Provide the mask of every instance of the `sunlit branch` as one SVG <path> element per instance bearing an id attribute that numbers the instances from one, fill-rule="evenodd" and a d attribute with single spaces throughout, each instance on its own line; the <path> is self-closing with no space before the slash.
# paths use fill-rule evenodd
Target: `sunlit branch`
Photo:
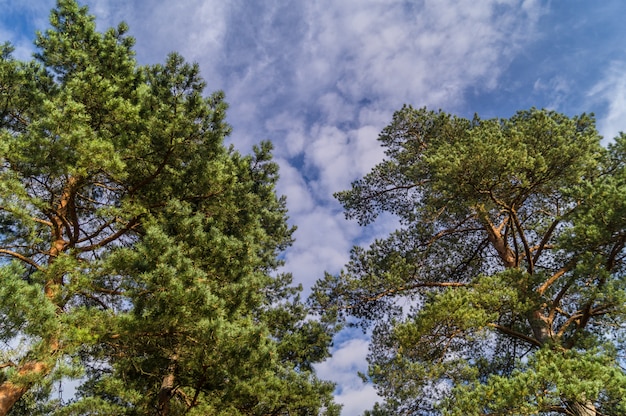
<path id="1" fill-rule="evenodd" d="M 5 254 L 15 258 L 26 263 L 40 271 L 43 270 L 40 265 L 39 265 L 31 259 L 19 253 L 10 250 L 4 249 L 0 249 L 0 254 Z"/>
<path id="2" fill-rule="evenodd" d="M 513 244 L 515 255 L 515 264 L 518 265 L 520 264 L 520 260 L 519 247 L 518 242 L 516 236 L 516 229 L 514 225 L 513 224 L 513 220 L 510 216 L 508 221 L 510 225 L 507 227 L 507 231 L 509 228 L 511 233 L 511 238 L 513 242 Z"/>
<path id="3" fill-rule="evenodd" d="M 487 190 L 478 190 L 479 193 L 483 194 L 487 194 L 494 204 L 495 204 L 500 207 L 508 210 L 508 206 L 505 202 L 500 200 L 496 198 L 491 189 Z"/>
<path id="4" fill-rule="evenodd" d="M 34 217 L 31 218 L 34 222 L 39 223 L 45 225 L 49 227 L 51 227 L 53 226 L 52 222 L 38 218 Z"/>
<path id="5" fill-rule="evenodd" d="M 537 294 L 541 295 L 555 282 L 562 276 L 567 272 L 570 270 L 574 263 L 570 262 L 560 269 L 555 273 L 548 279 L 537 289 Z"/>
<path id="6" fill-rule="evenodd" d="M 611 312 L 615 305 L 604 305 L 593 308 L 588 308 L 584 311 L 578 311 L 574 314 L 569 317 L 566 322 L 564 322 L 561 328 L 557 334 L 558 337 L 560 337 L 564 334 L 566 330 L 572 323 L 576 323 L 578 327 L 577 329 L 582 329 L 586 324 L 591 317 L 604 315 Z"/>
<path id="7" fill-rule="evenodd" d="M 488 236 L 490 242 L 507 268 L 514 267 L 517 265 L 516 258 L 507 243 L 503 238 L 501 232 L 502 228 L 504 227 L 505 221 L 504 221 L 497 227 L 492 223 L 484 207 L 477 207 L 477 214 L 479 221 L 481 221 L 487 232 Z"/>

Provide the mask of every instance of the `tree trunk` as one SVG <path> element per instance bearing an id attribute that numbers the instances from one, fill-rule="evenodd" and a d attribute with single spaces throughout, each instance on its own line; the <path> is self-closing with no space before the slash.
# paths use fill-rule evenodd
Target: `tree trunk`
<path id="1" fill-rule="evenodd" d="M 161 387 L 159 391 L 158 400 L 158 416 L 167 416 L 169 413 L 169 407 L 171 397 L 173 392 L 174 386 L 175 377 L 173 373 L 171 373 L 166 375 L 163 379 Z"/>
<path id="2" fill-rule="evenodd" d="M 32 383 L 21 384 L 17 384 L 10 381 L 4 381 L 0 386 L 0 416 L 6 416 L 15 404 L 29 389 Z M 18 373 L 21 376 L 25 376 L 42 374 L 48 371 L 48 366 L 43 362 L 29 362 L 22 366 Z"/>
<path id="3" fill-rule="evenodd" d="M 572 416 L 597 416 L 597 411 L 592 401 L 588 400 L 584 402 L 574 401 L 568 402 L 567 406 L 567 410 L 569 411 Z"/>
<path id="4" fill-rule="evenodd" d="M 504 222 L 500 225 L 496 227 L 491 221 L 487 213 L 482 208 L 478 210 L 478 218 L 483 224 L 487 233 L 488 240 L 494 249 L 495 249 L 503 263 L 504 267 L 508 269 L 518 267 L 518 261 L 517 257 L 513 251 L 508 245 L 501 233 L 501 229 L 504 224 Z"/>
<path id="5" fill-rule="evenodd" d="M 51 225 L 52 240 L 47 260 L 48 266 L 52 265 L 58 256 L 67 249 L 68 243 L 64 236 L 66 226 L 64 219 L 68 217 L 68 210 L 72 205 L 79 179 L 70 177 L 63 191 Z M 25 383 L 6 381 L 0 384 L 0 416 L 6 416 L 15 404 L 31 387 L 35 383 L 31 382 Z M 20 366 L 17 374 L 21 377 L 32 376 L 31 380 L 37 376 L 46 374 L 51 371 L 50 365 L 44 361 L 30 361 Z M 62 307 L 56 303 L 60 285 L 63 283 L 63 275 L 49 276 L 44 286 L 44 293 L 47 299 L 57 307 L 57 313 L 62 313 Z M 48 345 L 51 355 L 57 352 L 59 348 L 58 339 L 51 339 Z"/>
<path id="6" fill-rule="evenodd" d="M 175 354 L 171 356 L 171 361 L 168 367 L 168 373 L 164 376 L 158 396 L 157 413 L 158 416 L 167 416 L 169 413 L 170 405 L 170 401 L 172 396 L 174 392 L 175 384 L 175 372 L 178 356 L 179 355 Z"/>
<path id="7" fill-rule="evenodd" d="M 0 416 L 4 416 L 8 414 L 8 413 L 14 405 L 23 395 L 28 389 L 28 386 L 22 386 L 16 385 L 10 382 L 5 382 L 0 385 Z"/>
<path id="8" fill-rule="evenodd" d="M 548 318 L 544 317 L 541 310 L 536 310 L 528 313 L 527 318 L 534 335 L 535 339 L 542 345 L 548 341 L 551 337 L 551 324 Z"/>

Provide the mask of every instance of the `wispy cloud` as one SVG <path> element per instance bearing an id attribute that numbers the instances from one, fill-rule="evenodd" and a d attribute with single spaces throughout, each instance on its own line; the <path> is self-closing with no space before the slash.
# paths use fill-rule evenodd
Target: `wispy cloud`
<path id="1" fill-rule="evenodd" d="M 15 50 L 14 55 L 17 59 L 26 60 L 30 59 L 35 48 L 33 44 L 34 38 L 34 31 L 48 26 L 48 18 L 50 9 L 54 6 L 54 0 L 48 0 L 40 1 L 32 0 L 28 0 L 21 2 L 17 2 L 9 0 L 0 0 L 0 9 L 5 16 L 4 25 L 0 24 L 0 43 L 10 40 Z"/>
<path id="2" fill-rule="evenodd" d="M 610 140 L 617 136 L 620 132 L 626 132 L 626 62 L 614 62 L 605 72 L 604 78 L 595 85 L 589 92 L 589 97 L 595 102 L 599 102 L 606 106 L 606 111 L 602 111 L 603 115 L 598 121 L 598 128 L 600 132 L 606 140 Z"/>
<path id="3" fill-rule="evenodd" d="M 170 52 L 177 52 L 184 56 L 188 61 L 201 63 L 201 71 L 207 82 L 209 91 L 223 89 L 224 81 L 218 69 L 218 63 L 223 62 L 223 52 L 231 13 L 237 2 L 209 0 L 164 1 L 154 0 L 127 1 L 122 0 L 78 0 L 90 7 L 90 12 L 95 15 L 100 30 L 117 26 L 122 20 L 130 25 L 130 34 L 137 39 L 136 50 L 138 63 L 142 65 L 162 63 Z"/>
<path id="4" fill-rule="evenodd" d="M 362 413 L 364 409 L 371 409 L 376 402 L 380 400 L 372 385 L 365 384 L 362 379 L 358 376 L 358 372 L 365 372 L 366 368 L 364 364 L 367 355 L 369 342 L 365 339 L 361 339 L 357 338 L 349 340 L 338 345 L 333 355 L 330 359 L 316 367 L 317 372 L 321 378 L 332 379 L 336 381 L 340 387 L 335 397 L 337 402 L 343 404 L 342 414 L 347 415 L 357 415 Z"/>

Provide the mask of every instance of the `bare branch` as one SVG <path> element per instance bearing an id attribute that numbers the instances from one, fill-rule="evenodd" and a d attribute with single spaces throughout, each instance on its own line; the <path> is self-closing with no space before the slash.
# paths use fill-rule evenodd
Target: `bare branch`
<path id="1" fill-rule="evenodd" d="M 531 344 L 537 347 L 541 347 L 542 343 L 536 339 L 532 337 L 526 335 L 507 327 L 496 323 L 490 323 L 486 326 L 488 326 L 495 329 L 504 334 L 521 340 Z"/>
<path id="2" fill-rule="evenodd" d="M 544 235 L 539 245 L 538 246 L 534 256 L 533 261 L 536 264 L 542 252 L 546 248 L 548 248 L 547 243 L 551 237 L 560 221 L 558 219 L 553 221 L 548 230 Z"/>
<path id="3" fill-rule="evenodd" d="M 531 252 L 529 244 L 527 240 L 522 226 L 515 210 L 511 208 L 510 213 L 511 217 L 517 230 L 524 247 L 525 257 L 526 255 L 528 266 L 528 273 L 532 275 L 534 272 L 534 268 L 533 257 L 531 256 Z"/>
<path id="4" fill-rule="evenodd" d="M 115 233 L 104 239 L 98 242 L 88 246 L 79 247 L 78 250 L 81 252 L 86 252 L 95 250 L 104 246 L 116 240 L 121 237 L 136 226 L 138 223 L 138 219 L 139 218 L 135 217 L 124 227 L 119 230 Z"/>
<path id="5" fill-rule="evenodd" d="M 82 243 L 86 241 L 92 240 L 108 227 L 109 227 L 119 220 L 118 218 L 115 218 L 111 220 L 106 222 L 91 233 L 91 234 L 76 241 L 76 245 Z"/>
<path id="6" fill-rule="evenodd" d="M 52 222 L 38 218 L 34 217 L 30 218 L 35 222 L 51 227 L 53 226 Z"/>
<path id="7" fill-rule="evenodd" d="M 382 298 L 411 290 L 422 288 L 435 288 L 458 287 L 463 287 L 468 285 L 466 283 L 458 282 L 423 282 L 407 286 L 403 286 L 396 288 L 389 289 L 378 293 L 372 296 L 364 297 L 360 298 L 363 301 L 369 302 L 378 300 Z M 350 310 L 350 307 L 346 308 Z"/>
<path id="8" fill-rule="evenodd" d="M 401 190 L 409 190 L 423 185 L 429 181 L 425 180 L 424 181 L 414 184 L 404 186 L 400 186 L 400 185 L 384 189 L 373 193 L 369 195 L 363 199 L 368 200 L 376 199 L 390 192 Z"/>
<path id="9" fill-rule="evenodd" d="M 470 220 L 476 217 L 476 214 L 471 214 L 458 223 L 455 227 L 447 229 L 442 230 L 437 233 L 425 243 L 425 246 L 429 246 L 438 240 L 445 236 L 450 235 L 457 233 L 462 233 L 474 231 L 478 231 L 483 228 L 476 227 L 462 228 L 462 226 Z"/>

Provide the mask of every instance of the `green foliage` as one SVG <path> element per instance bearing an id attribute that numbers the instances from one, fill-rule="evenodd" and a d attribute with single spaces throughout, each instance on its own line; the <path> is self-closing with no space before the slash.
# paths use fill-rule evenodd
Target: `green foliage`
<path id="1" fill-rule="evenodd" d="M 625 393 L 626 379 L 613 357 L 605 351 L 556 351 L 548 349 L 541 349 L 507 377 L 497 375 L 491 376 L 486 383 L 476 383 L 458 386 L 452 399 L 447 399 L 446 407 L 452 410 L 443 413 L 453 415 L 482 414 L 533 414 L 546 413 L 568 407 L 568 402 L 583 402 L 590 397 L 602 397 L 603 413 L 612 414 L 622 414 L 626 409 Z"/>
<path id="2" fill-rule="evenodd" d="M 225 122 L 227 106 L 221 91 L 206 97 L 199 67 L 172 53 L 162 65 L 138 67 L 125 23 L 103 33 L 96 31 L 94 17 L 72 0 L 59 0 L 50 17 L 52 28 L 36 36 L 37 55 L 31 63 L 12 59 L 10 45 L 2 45 L 0 64 L 0 279 L 1 341 L 12 348 L 1 351 L 0 398 L 16 392 L 17 403 L 0 400 L 0 413 L 73 415 L 206 414 L 226 415 L 337 414 L 339 409 L 332 401 L 333 384 L 316 379 L 312 365 L 326 358 L 331 339 L 326 325 L 308 320 L 308 310 L 298 298 L 299 288 L 291 287 L 291 277 L 279 275 L 280 253 L 291 244 L 293 229 L 287 223 L 285 199 L 274 193 L 279 169 L 272 160 L 270 143 L 262 142 L 251 155 L 242 155 L 222 142 L 231 130 Z M 79 394 L 69 402 L 48 400 L 53 382 L 80 378 Z"/>
<path id="3" fill-rule="evenodd" d="M 368 414 L 567 414 L 578 415 L 623 414 L 624 373 L 621 366 L 626 298 L 624 267 L 626 236 L 625 139 L 623 134 L 608 148 L 601 147 L 592 116 L 584 115 L 572 118 L 550 111 L 534 109 L 519 112 L 509 119 L 467 120 L 444 113 L 403 107 L 379 136 L 388 157 L 349 190 L 335 194 L 346 210 L 346 216 L 366 226 L 384 211 L 397 215 L 402 227 L 367 248 L 355 247 L 346 269 L 337 276 L 328 275 L 317 283 L 310 301 L 328 319 L 358 318 L 358 324 L 373 329 L 368 376 L 385 400 Z"/>

